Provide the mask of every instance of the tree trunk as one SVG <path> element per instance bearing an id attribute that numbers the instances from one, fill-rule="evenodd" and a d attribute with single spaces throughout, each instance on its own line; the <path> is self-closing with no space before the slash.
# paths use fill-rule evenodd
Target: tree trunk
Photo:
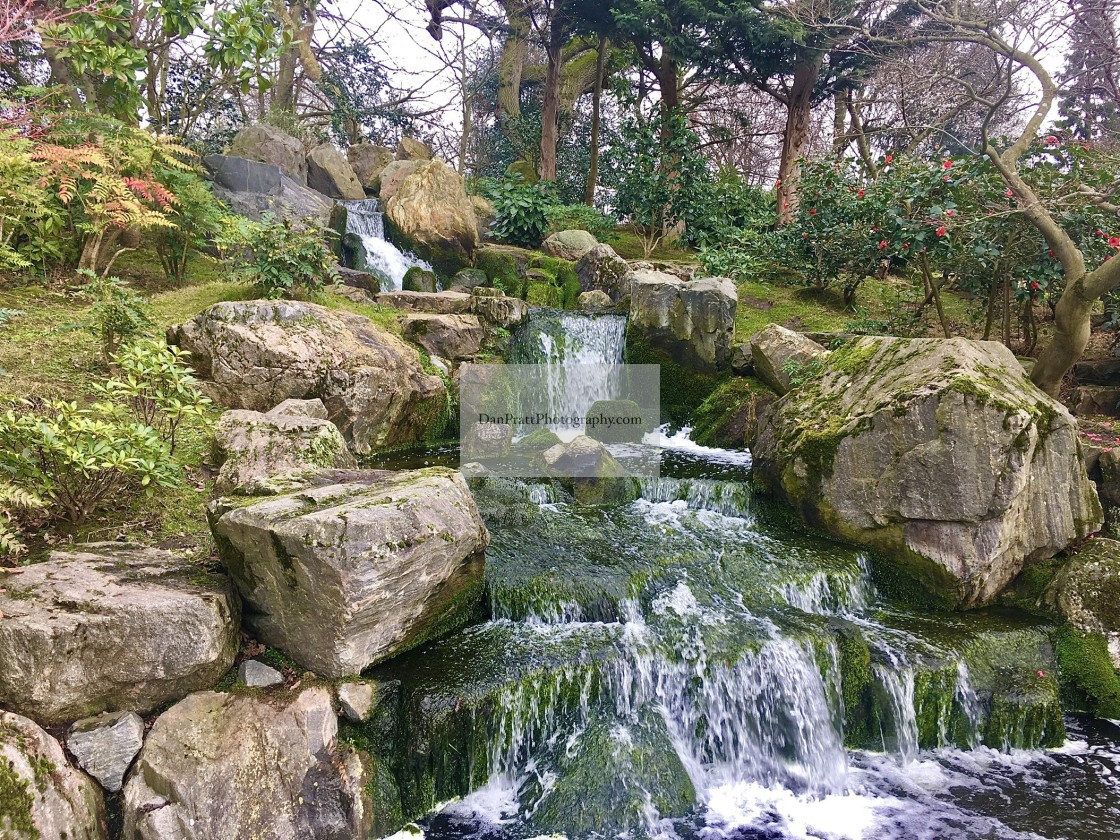
<path id="1" fill-rule="evenodd" d="M 680 105 L 680 79 L 679 66 L 671 50 L 667 47 L 663 47 L 656 73 L 660 96 L 662 114 L 665 116 Z M 663 120 L 663 124 L 667 124 L 667 120 Z"/>
<path id="2" fill-rule="evenodd" d="M 787 102 L 787 119 L 784 132 L 779 171 L 778 202 L 778 223 L 783 224 L 790 222 L 795 215 L 799 201 L 798 186 L 801 168 L 800 160 L 806 151 L 810 134 L 812 96 L 821 68 L 822 54 L 814 52 L 795 68 L 794 75 Z"/>
<path id="3" fill-rule="evenodd" d="M 1054 331 L 1047 345 L 1040 354 L 1032 370 L 1031 378 L 1035 385 L 1052 396 L 1057 396 L 1064 377 L 1081 355 L 1088 343 L 1090 335 L 1090 319 L 1095 299 L 1080 293 L 1082 277 L 1074 281 L 1076 288 L 1067 287 L 1055 309 Z"/>
<path id="4" fill-rule="evenodd" d="M 594 196 L 597 183 L 601 110 L 601 100 L 604 81 L 605 63 L 606 55 L 609 49 L 609 38 L 600 38 L 596 62 L 596 76 L 594 86 L 592 104 L 592 120 L 590 138 L 590 154 L 589 165 L 584 194 L 584 203 L 588 206 L 594 206 Z"/>
<path id="5" fill-rule="evenodd" d="M 523 4 L 519 2 L 507 2 L 501 3 L 506 13 L 509 31 L 498 62 L 498 71 L 497 108 L 499 119 L 503 117 L 516 118 L 520 116 L 520 92 L 523 70 L 527 59 L 530 24 Z"/>
<path id="6" fill-rule="evenodd" d="M 557 162 L 559 95 L 564 34 L 558 22 L 554 19 L 551 25 L 547 50 L 547 63 L 542 105 L 542 120 L 539 175 L 542 180 L 555 182 L 557 175 Z"/>

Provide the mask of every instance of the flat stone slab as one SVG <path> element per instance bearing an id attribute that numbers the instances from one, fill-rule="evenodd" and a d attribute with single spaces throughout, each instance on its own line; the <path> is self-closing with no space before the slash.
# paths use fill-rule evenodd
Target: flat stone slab
<path id="1" fill-rule="evenodd" d="M 451 291 L 433 292 L 395 291 L 381 293 L 375 297 L 378 305 L 409 312 L 419 312 L 435 314 L 460 314 L 469 312 L 471 308 L 471 294 Z"/>

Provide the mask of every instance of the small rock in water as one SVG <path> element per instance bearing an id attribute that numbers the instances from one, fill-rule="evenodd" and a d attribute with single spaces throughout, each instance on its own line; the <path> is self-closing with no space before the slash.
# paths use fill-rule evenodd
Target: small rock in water
<path id="1" fill-rule="evenodd" d="M 66 743 L 69 750 L 75 757 L 80 767 L 96 779 L 107 791 L 116 792 L 121 790 L 125 774 L 143 745 L 144 727 L 142 719 L 133 712 L 107 713 L 77 721 L 70 728 Z"/>
<path id="2" fill-rule="evenodd" d="M 248 687 L 269 687 L 282 684 L 284 679 L 281 673 L 275 669 L 257 660 L 245 660 L 238 668 L 238 679 Z"/>
<path id="3" fill-rule="evenodd" d="M 347 682 L 338 686 L 337 691 L 338 701 L 346 718 L 354 722 L 363 722 L 368 718 L 373 706 L 376 692 L 374 684 L 363 682 Z"/>

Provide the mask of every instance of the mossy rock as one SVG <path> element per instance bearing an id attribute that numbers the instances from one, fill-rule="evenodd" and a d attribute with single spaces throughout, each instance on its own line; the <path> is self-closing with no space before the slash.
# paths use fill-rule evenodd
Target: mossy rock
<path id="1" fill-rule="evenodd" d="M 532 306 L 559 308 L 562 302 L 561 290 L 550 282 L 529 281 L 527 285 L 525 299 L 527 303 Z"/>
<path id="2" fill-rule="evenodd" d="M 735 449 L 749 448 L 756 433 L 760 412 L 778 399 L 777 395 L 758 379 L 734 376 L 718 386 L 696 410 L 692 419 L 691 439 L 704 446 Z"/>
<path id="3" fill-rule="evenodd" d="M 660 395 L 662 420 L 682 425 L 687 424 L 692 418 L 695 411 L 716 388 L 730 376 L 730 372 L 721 372 L 713 374 L 701 373 L 682 364 L 667 354 L 651 346 L 642 331 L 627 328 L 625 356 L 627 364 L 651 364 L 660 366 Z"/>
<path id="4" fill-rule="evenodd" d="M 507 167 L 506 174 L 512 176 L 520 176 L 523 182 L 530 185 L 539 183 L 539 174 L 536 167 L 531 161 L 525 160 L 516 160 Z"/>
<path id="5" fill-rule="evenodd" d="M 1110 658 L 1107 641 L 1102 634 L 1082 631 L 1069 625 L 1062 625 L 1055 634 L 1055 648 L 1058 660 L 1060 681 L 1065 705 L 1069 710 L 1087 712 L 1096 716 L 1113 720 L 1120 719 L 1120 680 Z"/>
<path id="6" fill-rule="evenodd" d="M 597 400 L 589 407 L 586 418 L 586 435 L 603 443 L 633 443 L 640 442 L 644 434 L 651 430 L 643 415 L 642 408 L 634 400 Z"/>
<path id="7" fill-rule="evenodd" d="M 533 430 L 518 441 L 518 445 L 540 451 L 551 447 L 560 443 L 560 439 L 554 432 L 547 428 L 542 427 Z"/>
<path id="8" fill-rule="evenodd" d="M 438 288 L 438 278 L 436 274 L 419 266 L 413 266 L 406 271 L 402 283 L 403 291 L 435 293 Z"/>

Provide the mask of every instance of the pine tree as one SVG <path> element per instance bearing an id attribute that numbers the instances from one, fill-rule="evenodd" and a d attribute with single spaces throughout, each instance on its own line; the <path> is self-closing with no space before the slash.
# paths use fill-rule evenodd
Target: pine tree
<path id="1" fill-rule="evenodd" d="M 1073 22 L 1070 31 L 1070 49 L 1063 74 L 1059 111 L 1062 118 L 1058 124 L 1061 129 L 1082 140 L 1120 139 L 1120 40 L 1117 32 L 1120 15 L 1120 0 L 1068 0 Z"/>

